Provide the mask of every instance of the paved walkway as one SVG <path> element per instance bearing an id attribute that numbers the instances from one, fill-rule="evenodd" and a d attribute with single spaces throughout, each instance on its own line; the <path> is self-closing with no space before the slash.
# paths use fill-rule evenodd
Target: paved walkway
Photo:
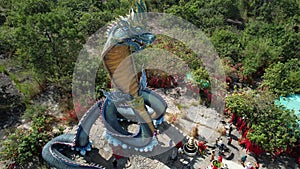
<path id="1" fill-rule="evenodd" d="M 211 164 L 209 156 L 212 150 L 213 149 L 209 148 L 206 155 L 200 157 L 199 155 L 192 157 L 182 154 L 178 155 L 177 159 L 173 160 L 170 159 L 172 152 L 177 149 L 168 146 L 170 140 L 176 143 L 184 139 L 185 136 L 192 130 L 194 126 L 198 125 L 198 132 L 200 136 L 205 138 L 209 145 L 214 145 L 216 139 L 221 136 L 217 131 L 219 127 L 224 127 L 224 124 L 220 123 L 221 117 L 217 112 L 212 109 L 199 105 L 195 104 L 196 100 L 185 100 L 181 98 L 175 100 L 162 94 L 161 94 L 166 100 L 169 106 L 167 112 L 172 112 L 176 114 L 181 114 L 173 125 L 166 123 L 159 128 L 160 134 L 157 136 L 159 144 L 152 152 L 142 153 L 135 153 L 136 155 L 124 158 L 118 160 L 118 168 L 139 169 L 145 168 L 146 169 L 186 169 L 190 168 L 199 169 L 204 169 Z M 98 163 L 109 169 L 113 168 L 112 163 L 113 158 L 111 144 L 110 146 L 104 136 L 104 126 L 98 119 L 91 130 L 90 135 L 91 140 L 94 142 L 94 149 L 85 156 L 83 160 L 90 163 Z M 230 169 L 245 169 L 239 161 L 243 155 L 247 155 L 246 163 L 250 162 L 254 163 L 256 160 L 253 155 L 247 153 L 246 150 L 241 148 L 238 144 L 238 138 L 241 136 L 235 128 L 232 132 L 233 140 L 232 145 L 226 145 L 227 139 L 226 135 L 221 137 L 226 146 L 230 149 L 233 154 L 230 160 L 223 159 L 223 162 L 227 164 Z M 299 169 L 299 166 L 289 159 L 278 160 L 272 161 L 266 157 L 257 159 L 261 165 L 260 169 Z M 180 102 L 184 108 L 179 110 L 174 104 Z M 215 149 L 216 153 L 216 160 L 218 157 L 217 149 Z M 121 152 L 125 154 L 134 152 Z"/>

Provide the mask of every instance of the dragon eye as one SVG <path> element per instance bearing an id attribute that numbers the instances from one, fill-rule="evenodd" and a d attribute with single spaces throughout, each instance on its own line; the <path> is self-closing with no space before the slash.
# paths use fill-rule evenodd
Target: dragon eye
<path id="1" fill-rule="evenodd" d="M 135 26 L 135 30 L 140 33 L 141 32 L 144 30 L 140 27 L 138 25 L 136 28 Z"/>

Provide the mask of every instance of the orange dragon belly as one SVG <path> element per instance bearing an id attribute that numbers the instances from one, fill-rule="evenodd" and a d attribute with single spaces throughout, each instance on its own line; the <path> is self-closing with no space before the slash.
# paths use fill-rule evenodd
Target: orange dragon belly
<path id="1" fill-rule="evenodd" d="M 132 57 L 130 55 L 130 48 L 127 46 L 115 46 L 108 50 L 108 52 L 104 55 L 103 59 L 104 65 L 109 74 L 109 76 L 114 86 L 115 87 L 124 93 L 129 94 L 133 96 L 133 100 L 128 104 L 131 104 L 132 108 L 138 112 L 138 116 L 143 119 L 143 121 L 147 123 L 153 133 L 154 131 L 154 126 L 152 122 L 152 120 L 149 114 L 146 110 L 144 104 L 144 99 L 138 95 L 139 88 L 138 77 L 136 72 L 135 69 Z"/>

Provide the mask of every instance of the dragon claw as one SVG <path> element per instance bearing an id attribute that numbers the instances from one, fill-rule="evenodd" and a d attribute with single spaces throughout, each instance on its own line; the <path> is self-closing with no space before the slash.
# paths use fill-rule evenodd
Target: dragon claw
<path id="1" fill-rule="evenodd" d="M 81 151 L 80 149 L 80 153 L 83 157 L 86 153 L 86 150 L 82 149 Z"/>

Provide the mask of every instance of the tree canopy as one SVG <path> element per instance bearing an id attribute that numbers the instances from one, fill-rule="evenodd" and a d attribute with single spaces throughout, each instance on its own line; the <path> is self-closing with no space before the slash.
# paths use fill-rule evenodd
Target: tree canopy
<path id="1" fill-rule="evenodd" d="M 273 101 L 281 95 L 300 94 L 300 48 L 299 41 L 300 5 L 298 0 L 209 0 L 145 0 L 149 12 L 161 12 L 173 14 L 186 20 L 198 27 L 212 42 L 221 59 L 224 63 L 229 95 L 226 99 L 226 107 L 234 113 L 247 118 L 249 126 L 253 129 L 248 136 L 250 140 L 268 150 L 280 148 L 285 149 L 296 144 L 299 139 L 299 126 L 293 113 L 275 105 Z M 27 76 L 27 70 L 39 84 L 58 86 L 64 89 L 62 95 L 71 93 L 74 67 L 78 55 L 90 36 L 106 24 L 112 21 L 119 15 L 126 16 L 134 1 L 122 0 L 21 0 L 5 0 L 0 2 L 0 58 L 10 59 L 12 64 L 8 66 L 1 62 L 0 71 L 8 73 L 18 86 L 22 86 L 22 82 Z M 151 46 L 169 51 L 184 60 L 189 66 L 197 81 L 210 80 L 207 70 L 201 61 L 197 58 L 195 54 L 182 43 L 158 34 L 156 44 Z M 106 72 L 100 66 L 96 80 L 97 97 L 101 97 L 101 89 L 107 89 L 110 83 Z M 240 91 L 235 93 L 236 85 L 238 88 L 251 87 L 251 92 Z M 22 80 L 15 78 L 19 73 L 19 69 L 26 72 Z M 21 92 L 25 93 L 27 89 L 34 89 L 35 85 L 30 88 L 23 88 Z"/>

